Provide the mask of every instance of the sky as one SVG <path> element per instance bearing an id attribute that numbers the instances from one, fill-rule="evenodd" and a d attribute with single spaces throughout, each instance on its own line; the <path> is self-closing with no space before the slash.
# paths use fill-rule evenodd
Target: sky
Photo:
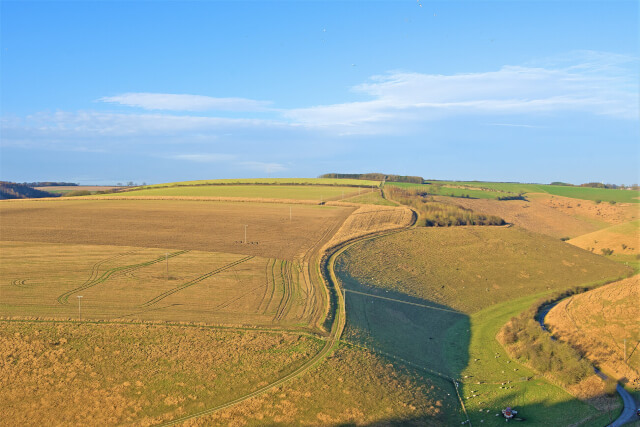
<path id="1" fill-rule="evenodd" d="M 417 0 L 375 1 L 87 1 L 45 2 L 1 0 L 0 9 L 0 179 L 17 182 L 64 181 L 83 184 L 154 183 L 201 179 L 265 177 L 313 177 L 329 172 L 350 173 L 380 172 L 438 179 L 506 181 L 634 184 L 640 182 L 639 11 L 638 1 L 439 1 Z"/>

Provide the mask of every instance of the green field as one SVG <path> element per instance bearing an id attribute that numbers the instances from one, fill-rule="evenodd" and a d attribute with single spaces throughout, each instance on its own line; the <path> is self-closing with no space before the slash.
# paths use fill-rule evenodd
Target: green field
<path id="1" fill-rule="evenodd" d="M 176 186 L 161 188 L 152 188 L 115 193 L 104 197 L 133 197 L 137 196 L 178 197 L 212 197 L 257 198 L 291 200 L 312 200 L 316 201 L 341 200 L 358 194 L 358 190 L 352 187 L 344 186 L 318 185 L 206 185 Z"/>
<path id="2" fill-rule="evenodd" d="M 347 319 L 345 339 L 387 354 L 393 355 L 424 368 L 436 376 L 461 379 L 463 396 L 473 424 L 503 425 L 503 419 L 495 416 L 504 405 L 516 406 L 529 421 L 551 424 L 562 414 L 569 413 L 569 419 L 575 421 L 591 416 L 601 419 L 604 415 L 542 378 L 503 386 L 501 382 L 514 381 L 535 375 L 526 368 L 510 360 L 494 336 L 505 322 L 531 305 L 539 296 L 578 285 L 624 275 L 628 268 L 553 239 L 513 228 L 458 227 L 441 229 L 415 229 L 361 242 L 348 248 L 337 260 L 336 272 L 346 289 Z"/>
<path id="3" fill-rule="evenodd" d="M 181 186 L 216 185 L 248 185 L 252 184 L 269 185 L 319 185 L 352 186 L 364 187 L 379 186 L 380 182 L 376 181 L 353 179 L 314 178 L 251 178 L 247 179 L 222 179 L 208 180 L 186 181 L 148 185 L 144 186 L 144 188 Z"/>
<path id="4" fill-rule="evenodd" d="M 362 204 L 368 204 L 384 206 L 397 206 L 398 204 L 383 197 L 379 189 L 374 190 L 376 191 L 367 191 L 349 198 L 345 198 L 344 201 L 347 202 Z"/>
<path id="5" fill-rule="evenodd" d="M 485 189 L 493 191 L 512 193 L 546 193 L 554 195 L 578 199 L 607 202 L 612 201 L 620 203 L 640 203 L 640 192 L 631 190 L 611 189 L 605 189 L 586 187 L 580 187 L 534 184 L 508 183 L 485 182 L 441 181 L 433 181 L 433 183 L 438 183 L 444 186 L 467 186 L 472 188 Z M 443 189 L 444 192 L 449 191 Z"/>
<path id="6" fill-rule="evenodd" d="M 384 185 L 399 187 L 405 189 L 416 189 L 430 193 L 428 194 L 456 197 L 466 197 L 484 199 L 495 199 L 502 196 L 502 197 L 510 195 L 502 192 L 488 191 L 477 189 L 458 188 L 443 186 L 438 189 L 437 187 L 427 184 L 401 183 L 387 183 Z"/>

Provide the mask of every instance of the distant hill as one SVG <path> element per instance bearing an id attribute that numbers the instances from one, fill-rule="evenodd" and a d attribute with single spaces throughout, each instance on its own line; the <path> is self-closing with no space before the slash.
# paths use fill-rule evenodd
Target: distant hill
<path id="1" fill-rule="evenodd" d="M 54 197 L 58 197 L 58 195 L 44 191 L 38 190 L 27 185 L 3 181 L 0 181 L 0 199 L 16 199 L 33 198 Z"/>
<path id="2" fill-rule="evenodd" d="M 422 177 L 416 176 L 411 176 L 391 175 L 379 173 L 350 174 L 335 173 L 330 173 L 319 176 L 319 178 L 348 179 L 372 180 L 375 181 L 400 182 L 404 182 L 421 184 L 425 181 Z"/>

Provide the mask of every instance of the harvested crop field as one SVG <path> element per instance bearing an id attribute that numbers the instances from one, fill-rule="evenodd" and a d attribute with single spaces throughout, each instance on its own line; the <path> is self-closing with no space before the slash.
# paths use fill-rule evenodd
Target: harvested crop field
<path id="1" fill-rule="evenodd" d="M 410 226 L 413 220 L 413 212 L 408 208 L 404 206 L 388 206 L 366 205 L 359 208 L 350 215 L 331 239 L 326 245 L 326 247 L 331 247 L 354 238 L 362 236 L 367 234 Z"/>
<path id="2" fill-rule="evenodd" d="M 318 340 L 293 334 L 221 330 L 203 327 L 74 323 L 14 322 L 0 321 L 0 400 L 2 404 L 2 425 L 152 425 L 231 400 L 291 372 L 317 352 L 321 344 Z"/>
<path id="3" fill-rule="evenodd" d="M 606 372 L 613 374 L 615 378 L 620 379 L 634 389 L 640 392 L 640 328 L 638 306 L 640 298 L 640 276 L 636 276 L 598 288 L 582 294 L 575 295 L 562 301 L 549 311 L 545 319 L 546 324 L 559 339 L 570 343 Z M 627 349 L 627 359 L 625 359 L 625 338 Z"/>
<path id="4" fill-rule="evenodd" d="M 317 302 L 304 283 L 300 262 L 225 253 L 155 249 L 115 246 L 9 242 L 0 242 L 0 312 L 3 316 L 66 319 L 112 320 L 134 320 L 188 322 L 204 322 L 208 324 L 285 326 L 310 323 Z"/>
<path id="5" fill-rule="evenodd" d="M 554 208 L 535 201 L 515 200 L 507 200 L 503 201 L 482 199 L 446 198 L 434 197 L 438 200 L 455 204 L 474 211 L 503 218 L 506 222 L 514 224 L 525 229 L 557 238 L 578 236 L 595 231 L 607 225 L 604 223 L 597 223 L 584 219 L 577 218 Z"/>
<path id="6" fill-rule="evenodd" d="M 340 200 L 358 194 L 358 189 L 344 186 L 298 185 L 199 185 L 195 186 L 177 186 L 162 188 L 152 188 L 119 192 L 112 197 L 158 196 L 163 197 L 223 197 L 246 198 L 281 199 L 298 200 L 311 200 L 315 201 Z"/>
<path id="7" fill-rule="evenodd" d="M 303 255 L 331 236 L 354 209 L 347 207 L 292 205 L 289 220 L 290 209 L 288 205 L 268 204 L 164 200 L 39 200 L 23 201 L 0 202 L 0 215 L 2 219 L 0 239 L 7 241 L 91 244 L 224 252 L 290 260 Z M 246 225 L 248 243 L 244 243 Z"/>

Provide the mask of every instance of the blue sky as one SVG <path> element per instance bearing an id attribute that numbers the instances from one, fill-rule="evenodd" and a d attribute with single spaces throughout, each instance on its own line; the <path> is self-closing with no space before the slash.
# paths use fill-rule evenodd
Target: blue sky
<path id="1" fill-rule="evenodd" d="M 637 1 L 407 1 L 243 2 L 1 1 L 1 180 L 19 181 L 71 181 L 89 185 L 131 181 L 153 183 L 181 180 L 241 177 L 310 177 L 329 172 L 382 172 L 445 179 L 539 182 L 564 181 L 576 183 L 595 181 L 630 184 L 640 182 L 639 57 L 639 14 Z"/>

